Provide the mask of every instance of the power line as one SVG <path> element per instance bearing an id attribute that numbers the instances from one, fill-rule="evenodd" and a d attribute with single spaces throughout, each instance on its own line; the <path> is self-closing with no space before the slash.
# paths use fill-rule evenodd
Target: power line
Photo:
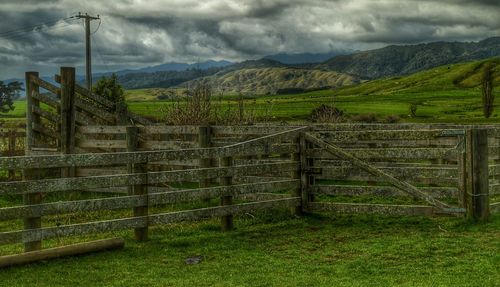
<path id="1" fill-rule="evenodd" d="M 56 24 L 61 21 L 66 21 L 74 19 L 76 19 L 76 16 L 70 16 L 72 17 L 63 18 L 55 20 L 45 22 L 30 26 L 27 26 L 20 28 L 8 31 L 0 32 L 0 37 L 4 36 L 8 36 L 12 34 L 31 32 L 36 31 L 36 28 L 41 28 L 49 26 L 53 24 Z"/>
<path id="2" fill-rule="evenodd" d="M 68 27 L 68 26 L 72 26 L 75 22 L 62 22 L 51 26 L 36 26 L 41 28 L 26 31 L 19 31 L 15 33 L 12 33 L 4 35 L 0 34 L 0 38 L 13 40 L 30 36 L 32 32 L 44 32 L 56 30 Z M 74 21 L 76 20 L 71 20 Z"/>

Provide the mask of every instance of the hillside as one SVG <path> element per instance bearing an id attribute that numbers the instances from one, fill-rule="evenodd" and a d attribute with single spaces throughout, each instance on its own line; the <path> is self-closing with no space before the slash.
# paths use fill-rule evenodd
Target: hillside
<path id="1" fill-rule="evenodd" d="M 471 89 L 478 90 L 485 67 L 492 67 L 495 85 L 500 84 L 500 58 L 490 58 L 492 59 L 441 66 L 406 76 L 399 76 L 376 80 L 368 81 L 355 86 L 341 88 L 332 92 L 336 95 L 380 95 L 404 93 L 421 93 L 445 91 L 464 90 Z"/>
<path id="2" fill-rule="evenodd" d="M 440 66 L 443 65 L 500 56 L 500 37 L 496 37 L 477 42 L 464 43 L 460 42 L 439 42 L 424 44 L 398 46 L 394 45 L 379 49 L 360 52 L 349 55 L 344 55 L 335 57 L 317 66 L 319 68 L 357 75 L 358 76 L 365 79 L 375 79 L 389 76 L 406 75 Z"/>
<path id="3" fill-rule="evenodd" d="M 199 79 L 182 84 L 181 87 L 191 87 L 201 83 L 210 85 L 217 92 L 221 92 L 233 94 L 237 93 L 261 95 L 283 93 L 287 91 L 291 92 L 295 92 L 345 86 L 354 84 L 359 82 L 357 78 L 349 75 L 330 71 L 326 71 L 303 69 L 280 67 L 275 68 L 246 68 L 224 73 L 218 73 L 212 76 Z"/>

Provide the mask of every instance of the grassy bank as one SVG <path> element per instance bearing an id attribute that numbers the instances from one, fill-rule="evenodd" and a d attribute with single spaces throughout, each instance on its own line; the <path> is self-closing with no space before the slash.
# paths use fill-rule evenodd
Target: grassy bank
<path id="1" fill-rule="evenodd" d="M 144 243 L 137 243 L 131 240 L 130 232 L 122 234 L 126 236 L 126 248 L 122 251 L 105 252 L 74 258 L 69 258 L 0 270 L 0 277 L 5 286 L 250 286 L 495 286 L 500 280 L 498 269 L 500 262 L 500 217 L 496 215 L 490 223 L 474 225 L 457 218 L 424 218 L 348 216 L 326 216 L 317 215 L 300 218 L 290 218 L 287 211 L 278 211 L 253 218 L 249 215 L 238 219 L 236 223 L 237 228 L 234 232 L 221 233 L 215 221 L 193 224 L 176 225 L 153 229 L 151 241 Z M 196 265 L 188 265 L 183 261 L 190 256 L 203 256 L 203 261 Z"/>

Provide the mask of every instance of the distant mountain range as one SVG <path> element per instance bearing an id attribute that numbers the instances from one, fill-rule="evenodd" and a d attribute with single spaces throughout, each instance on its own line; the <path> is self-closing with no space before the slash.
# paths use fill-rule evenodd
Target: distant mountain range
<path id="1" fill-rule="evenodd" d="M 317 66 L 317 68 L 336 71 L 355 75 L 364 79 L 377 79 L 383 77 L 405 75 L 443 65 L 483 59 L 500 56 L 500 37 L 494 37 L 478 42 L 471 42 L 467 43 L 459 42 L 437 42 L 425 44 L 396 46 L 398 45 L 394 45 L 379 49 L 360 52 L 349 55 L 345 55 L 337 56 Z"/>
<path id="2" fill-rule="evenodd" d="M 325 53 L 295 53 L 291 54 L 289 53 L 282 53 L 271 55 L 264 57 L 264 59 L 268 59 L 291 65 L 298 64 L 321 63 L 336 56 L 343 55 L 347 55 L 356 52 L 352 50 L 341 50 Z"/>
<path id="3" fill-rule="evenodd" d="M 120 83 L 127 89 L 152 88 L 170 88 L 191 86 L 197 83 L 209 83 L 216 89 L 231 92 L 239 92 L 261 94 L 275 93 L 281 90 L 291 89 L 306 90 L 322 88 L 334 88 L 380 78 L 405 75 L 448 64 L 478 60 L 500 56 L 500 37 L 494 37 L 477 42 L 440 42 L 412 45 L 393 45 L 378 49 L 366 51 L 344 51 L 319 54 L 306 53 L 298 54 L 278 54 L 267 56 L 258 60 L 250 60 L 237 63 L 226 61 L 209 61 L 192 64 L 174 62 L 133 70 L 123 70 L 115 72 Z M 94 74 L 94 81 L 103 76 L 108 76 L 112 73 Z M 84 77 L 78 75 L 77 80 L 83 82 Z"/>

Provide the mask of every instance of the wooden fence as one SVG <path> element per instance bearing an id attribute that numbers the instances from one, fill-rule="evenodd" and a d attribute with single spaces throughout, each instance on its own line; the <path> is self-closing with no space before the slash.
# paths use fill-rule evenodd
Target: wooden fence
<path id="1" fill-rule="evenodd" d="M 23 171 L 23 180 L 16 178 L 0 183 L 0 195 L 23 196 L 23 205 L 0 208 L 0 221 L 6 223 L 0 233 L 0 245 L 22 243 L 26 252 L 18 257 L 0 257 L 0 266 L 44 258 L 57 254 L 74 254 L 106 247 L 110 244 L 100 242 L 63 249 L 42 249 L 42 242 L 73 236 L 91 235 L 133 228 L 137 240 L 147 240 L 150 226 L 215 217 L 220 217 L 223 231 L 233 227 L 233 216 L 259 210 L 287 208 L 297 215 L 314 212 L 357 213 L 374 213 L 397 216 L 402 215 L 433 216 L 438 215 L 459 216 L 468 215 L 479 220 L 486 220 L 491 212 L 499 211 L 500 133 L 496 126 L 483 126 L 483 130 L 472 126 L 442 125 L 348 125 L 321 125 L 306 127 L 262 126 L 234 127 L 207 126 L 199 127 L 190 126 L 176 127 L 156 125 L 136 126 L 75 126 L 71 152 L 61 149 L 54 155 L 32 153 L 28 156 L 0 157 L 0 170 Z M 58 222 L 60 216 L 69 216 L 78 221 Z M 217 206 L 209 199 L 221 201 Z M 15 224 L 21 219 L 23 224 Z"/>

